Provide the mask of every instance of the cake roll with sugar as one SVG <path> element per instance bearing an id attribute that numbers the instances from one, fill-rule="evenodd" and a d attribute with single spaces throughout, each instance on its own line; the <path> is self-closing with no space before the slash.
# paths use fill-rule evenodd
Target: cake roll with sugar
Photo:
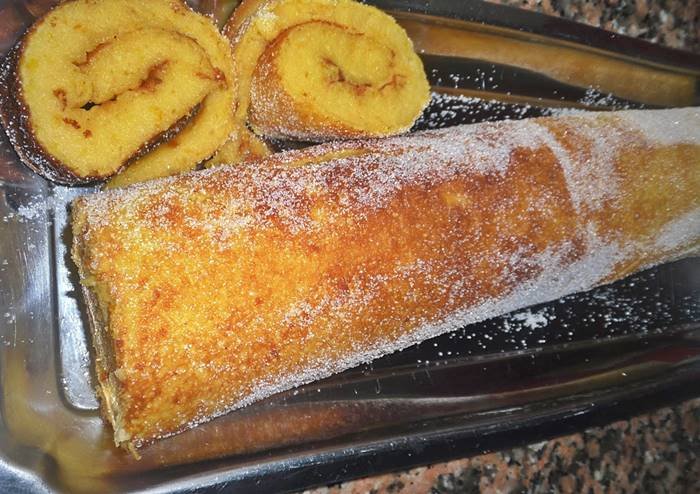
<path id="1" fill-rule="evenodd" d="M 116 443 L 135 447 L 174 433 L 270 395 L 327 376 L 470 323 L 607 283 L 649 266 L 698 252 L 700 237 L 700 109 L 588 113 L 537 119 L 468 125 L 388 139 L 329 144 L 272 156 L 256 163 L 209 169 L 80 198 L 73 204 L 74 255 L 90 308 L 99 388 L 105 415 L 114 427 Z"/>
<path id="2" fill-rule="evenodd" d="M 210 19 L 193 11 L 181 0 L 68 0 L 60 3 L 33 24 L 0 65 L 0 119 L 18 155 L 27 166 L 49 179 L 62 184 L 88 183 L 103 180 L 122 172 L 112 183 L 120 185 L 195 169 L 199 162 L 212 156 L 234 128 L 235 84 L 230 47 Z"/>
<path id="3" fill-rule="evenodd" d="M 322 142 L 333 140 L 392 136 L 408 131 L 430 100 L 429 87 L 422 63 L 406 33 L 393 18 L 375 7 L 350 0 L 244 0 L 236 9 L 224 28 L 224 33 L 230 41 L 236 64 L 238 80 L 238 105 L 236 115 L 239 125 L 231 139 L 208 165 L 221 164 L 224 160 L 247 161 L 270 153 L 263 141 L 250 134 L 246 121 L 255 134 L 269 138 Z"/>

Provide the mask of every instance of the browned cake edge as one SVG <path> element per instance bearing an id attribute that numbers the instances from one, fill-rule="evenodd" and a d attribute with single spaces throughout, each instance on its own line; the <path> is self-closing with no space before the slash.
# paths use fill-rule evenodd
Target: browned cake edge
<path id="1" fill-rule="evenodd" d="M 81 290 L 86 307 L 94 355 L 95 373 L 98 383 L 96 387 L 97 395 L 102 405 L 100 409 L 103 416 L 113 427 L 115 444 L 125 443 L 128 447 L 128 436 L 123 429 L 119 403 L 119 386 L 114 377 L 115 363 L 113 341 L 109 333 L 109 325 L 107 308 L 102 306 L 106 301 L 101 302 L 98 293 L 85 281 L 90 276 L 83 262 L 85 255 L 84 235 L 86 230 L 84 202 L 79 199 L 72 205 L 73 223 L 73 236 L 72 257 L 78 269 L 81 280 Z"/>
<path id="2" fill-rule="evenodd" d="M 167 129 L 155 135 L 143 144 L 116 170 L 110 174 L 81 176 L 77 174 L 67 165 L 48 152 L 37 140 L 31 124 L 31 113 L 24 99 L 22 86 L 19 75 L 19 64 L 26 42 L 34 31 L 54 9 L 68 2 L 61 2 L 36 21 L 10 50 L 0 64 L 0 120 L 11 143 L 22 163 L 41 176 L 53 182 L 63 185 L 89 184 L 105 180 L 121 171 L 134 161 L 172 139 L 183 130 L 198 113 L 200 105 L 196 105 L 186 114 Z"/>
<path id="3" fill-rule="evenodd" d="M 274 383 L 265 383 L 258 387 L 254 393 L 234 403 L 230 403 L 228 407 L 218 413 L 202 417 L 182 425 L 180 429 L 168 431 L 157 438 L 166 437 L 223 414 L 251 403 L 262 397 L 309 382 L 319 377 L 316 369 L 310 368 L 290 377 L 281 385 Z M 82 251 L 84 238 L 85 218 L 80 218 L 81 214 L 85 214 L 85 203 L 80 200 L 74 206 L 74 227 L 76 243 L 73 254 L 78 264 L 90 262 Z M 681 250 L 677 250 L 663 258 L 650 260 L 627 270 L 616 272 L 614 277 L 598 283 L 602 284 L 611 282 L 632 272 L 664 262 L 698 253 L 698 241 Z M 392 342 L 393 351 L 397 351 L 415 343 L 416 333 L 427 336 L 441 333 L 450 328 L 435 327 L 419 328 L 410 334 L 404 334 Z M 345 356 L 334 363 L 334 368 L 339 369 L 349 368 L 383 355 L 381 349 L 371 354 L 358 355 L 354 354 Z M 90 322 L 94 324 L 93 331 L 98 331 L 110 341 L 106 322 L 93 314 Z M 141 439 L 130 439 L 126 433 L 126 440 L 123 435 L 121 441 L 115 437 L 117 443 L 121 443 L 133 448 L 147 443 L 156 438 L 150 438 L 145 441 Z M 110 397 L 118 398 L 118 386 L 108 382 L 100 382 L 103 388 L 102 393 L 107 393 L 106 400 Z M 123 430 L 118 419 L 118 410 L 111 409 L 111 420 L 117 435 Z M 98 296 L 92 290 L 88 288 L 89 295 L 88 302 L 92 307 L 93 313 L 97 312 Z M 500 309 L 510 307 L 506 304 L 498 303 L 499 313 L 508 312 Z M 278 159 L 283 161 L 284 156 L 278 155 Z"/>

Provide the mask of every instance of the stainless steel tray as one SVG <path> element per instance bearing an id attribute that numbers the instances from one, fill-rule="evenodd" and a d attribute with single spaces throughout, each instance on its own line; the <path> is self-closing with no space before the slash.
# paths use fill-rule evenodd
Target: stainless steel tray
<path id="1" fill-rule="evenodd" d="M 287 392 L 146 448 L 140 461 L 113 447 L 110 432 L 99 416 L 91 372 L 89 342 L 74 267 L 69 258 L 68 202 L 91 189 L 54 187 L 20 165 L 3 135 L 0 147 L 0 492 L 196 491 L 228 487 L 265 492 L 297 489 L 455 457 L 539 439 L 700 394 L 700 259 L 689 259 L 644 272 L 616 284 L 476 324 L 323 381 Z M 437 95 L 416 128 L 426 128 L 491 119 L 516 118 L 555 113 L 566 107 L 599 109 L 691 105 L 699 102 L 700 57 L 560 20 L 482 2 L 411 2 L 374 1 L 392 12 L 408 30 L 423 58 Z M 0 1 L 0 47 L 5 52 L 24 28 L 52 2 Z M 222 17 L 230 11 L 231 2 L 199 2 L 198 7 Z"/>

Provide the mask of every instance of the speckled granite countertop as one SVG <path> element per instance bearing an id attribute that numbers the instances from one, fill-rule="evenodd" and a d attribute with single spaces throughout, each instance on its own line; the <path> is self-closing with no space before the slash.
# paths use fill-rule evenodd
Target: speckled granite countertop
<path id="1" fill-rule="evenodd" d="M 309 490 L 305 494 L 320 494 L 477 493 L 515 493 L 528 492 L 597 493 L 608 492 L 641 493 L 700 493 L 700 398 L 605 426 L 535 444 L 395 473 L 365 478 L 337 485 Z M 695 0 L 615 0 L 595 1 L 573 0 L 491 0 L 500 3 L 559 16 L 672 47 L 700 53 L 700 2 Z"/>
<path id="2" fill-rule="evenodd" d="M 700 53 L 700 2 L 696 0 L 577 0 L 490 0 L 497 3 L 524 8 L 552 15 L 559 16 L 619 33 L 672 47 Z"/>
<path id="3" fill-rule="evenodd" d="M 436 494 L 481 492 L 486 494 L 531 492 L 540 493 L 558 492 L 565 493 L 700 493 L 700 398 L 670 408 L 666 408 L 603 427 L 526 446 L 430 466 L 417 468 L 404 472 L 371 477 L 334 486 L 306 491 L 315 494 L 365 494 L 431 493 Z"/>

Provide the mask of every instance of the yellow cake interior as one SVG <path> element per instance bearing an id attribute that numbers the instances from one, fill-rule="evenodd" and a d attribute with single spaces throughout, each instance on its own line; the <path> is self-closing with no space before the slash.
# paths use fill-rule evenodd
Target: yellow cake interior
<path id="1" fill-rule="evenodd" d="M 220 165 L 240 163 L 260 159 L 272 153 L 266 143 L 244 126 L 236 126 L 229 139 L 216 153 L 212 158 L 208 160 L 205 164 L 207 168 Z"/>
<path id="2" fill-rule="evenodd" d="M 412 50 L 397 50 L 406 36 L 393 29 L 394 25 L 379 25 L 375 32 L 354 30 L 326 22 L 308 22 L 286 32 L 274 60 L 275 72 L 279 75 L 283 88 L 300 107 L 312 109 L 332 121 L 371 135 L 386 135 L 411 125 L 425 104 L 427 89 L 424 77 L 416 77 L 423 69 Z M 259 103 L 252 101 L 253 108 Z"/>
<path id="3" fill-rule="evenodd" d="M 191 11 L 181 3 L 162 0 L 143 2 L 132 0 L 103 0 L 99 2 L 78 0 L 61 5 L 36 24 L 25 39 L 19 63 L 22 97 L 29 110 L 31 130 L 42 149 L 78 177 L 102 178 L 112 175 L 131 162 L 136 169 L 148 167 L 149 172 L 138 176 L 167 174 L 174 169 L 188 169 L 210 156 L 226 138 L 232 127 L 233 91 L 231 51 L 210 20 Z M 183 126 L 176 139 L 170 138 Z M 155 151 L 144 154 L 161 143 Z"/>
<path id="4" fill-rule="evenodd" d="M 283 89 L 299 100 L 300 106 L 311 105 L 320 112 L 326 112 L 330 118 L 353 127 L 367 126 L 369 133 L 385 134 L 390 122 L 394 126 L 409 127 L 428 101 L 429 88 L 421 63 L 404 31 L 390 16 L 375 8 L 350 0 L 278 0 L 265 3 L 249 20 L 229 30 L 239 74 L 237 118 L 241 121 L 247 119 L 255 83 L 254 76 L 261 58 L 273 45 L 278 44 L 278 53 L 274 54 L 276 69 L 281 72 Z M 358 89 L 369 83 L 372 87 L 367 90 Z M 275 43 L 279 37 L 285 38 L 283 43 Z M 399 85 L 399 91 L 388 90 Z"/>

